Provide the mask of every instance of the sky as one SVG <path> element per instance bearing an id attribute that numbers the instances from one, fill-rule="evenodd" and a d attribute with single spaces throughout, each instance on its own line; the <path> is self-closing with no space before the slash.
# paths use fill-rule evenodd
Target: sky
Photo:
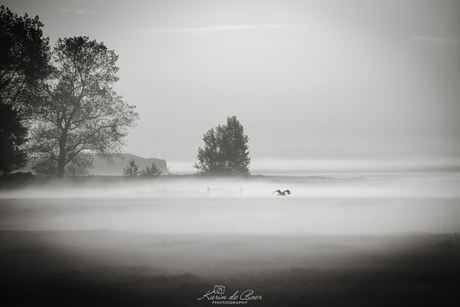
<path id="1" fill-rule="evenodd" d="M 347 171 L 370 169 L 381 171 L 414 169 L 437 170 L 460 170 L 460 1 L 430 0 L 323 0 L 319 1 L 227 0 L 136 0 L 126 1 L 104 0 L 0 0 L 1 4 L 20 15 L 38 16 L 44 24 L 44 36 L 49 37 L 53 47 L 59 37 L 86 36 L 101 42 L 118 54 L 119 81 L 114 88 L 129 104 L 136 105 L 141 118 L 127 138 L 126 152 L 147 158 L 154 157 L 167 160 L 171 173 L 193 173 L 198 147 L 203 146 L 203 134 L 209 129 L 226 123 L 227 117 L 236 115 L 248 135 L 252 173 Z"/>

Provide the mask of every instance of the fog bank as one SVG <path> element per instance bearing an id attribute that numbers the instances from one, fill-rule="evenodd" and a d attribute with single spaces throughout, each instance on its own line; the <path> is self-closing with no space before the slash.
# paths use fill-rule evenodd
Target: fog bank
<path id="1" fill-rule="evenodd" d="M 278 234 L 301 233 L 326 234 L 391 234 L 405 232 L 420 232 L 451 233 L 460 232 L 460 175 L 454 173 L 432 174 L 400 174 L 359 177 L 255 177 L 244 179 L 210 179 L 191 177 L 177 177 L 171 176 L 149 181 L 136 180 L 126 181 L 121 178 L 103 181 L 99 178 L 92 178 L 78 182 L 67 180 L 57 183 L 53 181 L 14 190 L 3 190 L 0 195 L 0 230 L 83 230 L 102 229 L 162 233 L 231 233 Z M 271 192 L 278 190 L 291 190 L 291 196 L 277 196 Z"/>
<path id="2" fill-rule="evenodd" d="M 5 198 L 134 198 L 177 197 L 265 197 L 272 198 L 277 195 L 272 193 L 276 190 L 284 190 L 289 189 L 291 193 L 290 198 L 317 197 L 460 197 L 460 173 L 454 172 L 442 173 L 392 173 L 354 174 L 322 176 L 296 177 L 270 176 L 253 176 L 246 178 L 211 178 L 195 176 L 162 176 L 156 179 L 148 180 L 137 179 L 129 180 L 119 177 L 87 177 L 56 179 L 36 182 L 19 189 L 6 189 L 0 190 L 0 199 Z"/>

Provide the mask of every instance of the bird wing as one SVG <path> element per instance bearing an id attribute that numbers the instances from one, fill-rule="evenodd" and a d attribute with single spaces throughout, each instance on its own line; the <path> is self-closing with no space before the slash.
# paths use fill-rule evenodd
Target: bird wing
<path id="1" fill-rule="evenodd" d="M 290 190 L 285 190 L 284 192 L 288 193 L 290 195 L 291 194 Z"/>
<path id="2" fill-rule="evenodd" d="M 273 194 L 277 192 L 279 194 L 283 193 L 279 190 L 277 190 L 272 193 Z"/>

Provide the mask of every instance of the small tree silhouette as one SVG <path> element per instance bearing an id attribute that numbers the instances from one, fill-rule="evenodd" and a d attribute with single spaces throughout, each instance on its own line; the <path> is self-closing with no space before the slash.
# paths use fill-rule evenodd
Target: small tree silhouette
<path id="1" fill-rule="evenodd" d="M 133 158 L 131 161 L 130 159 L 128 166 L 123 169 L 123 176 L 127 178 L 134 178 L 138 176 L 139 174 L 138 167 L 135 162 Z"/>
<path id="2" fill-rule="evenodd" d="M 151 167 L 147 166 L 145 170 L 141 170 L 140 172 L 140 176 L 144 178 L 152 178 L 160 176 L 162 173 L 162 171 L 158 168 L 154 162 L 152 162 L 152 166 Z"/>

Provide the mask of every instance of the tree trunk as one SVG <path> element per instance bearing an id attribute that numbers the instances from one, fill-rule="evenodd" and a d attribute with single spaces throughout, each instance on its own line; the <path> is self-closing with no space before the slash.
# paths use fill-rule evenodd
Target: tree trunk
<path id="1" fill-rule="evenodd" d="M 66 148 L 67 131 L 63 131 L 63 133 L 59 141 L 59 157 L 58 161 L 56 177 L 59 178 L 63 178 L 66 164 L 65 162 L 66 154 L 65 146 Z"/>

